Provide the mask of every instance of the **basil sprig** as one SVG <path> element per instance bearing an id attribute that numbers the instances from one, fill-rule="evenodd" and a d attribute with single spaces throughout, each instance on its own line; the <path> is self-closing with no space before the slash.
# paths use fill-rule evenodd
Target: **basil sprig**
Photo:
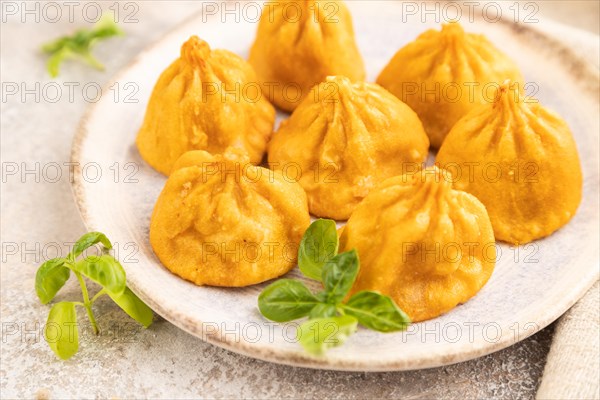
<path id="1" fill-rule="evenodd" d="M 339 245 L 335 221 L 320 219 L 312 223 L 302 238 L 298 254 L 298 262 L 300 271 L 309 278 L 320 281 L 323 285 L 323 290 L 315 295 L 300 281 L 289 279 L 281 279 L 267 286 L 258 297 L 258 307 L 263 316 L 275 322 L 285 322 L 307 317 L 309 318 L 298 327 L 297 334 L 299 342 L 307 352 L 316 355 L 322 355 L 327 349 L 341 345 L 352 334 L 356 331 L 358 324 L 370 329 L 382 332 L 404 331 L 412 321 L 394 302 L 391 298 L 374 291 L 359 291 L 344 302 L 358 275 L 360 266 L 357 250 L 352 250 L 337 254 Z"/>
<path id="2" fill-rule="evenodd" d="M 43 45 L 42 50 L 50 56 L 47 62 L 47 69 L 52 78 L 58 76 L 61 63 L 65 60 L 70 58 L 79 59 L 84 61 L 91 66 L 99 70 L 103 70 L 104 66 L 92 55 L 91 50 L 95 42 L 109 38 L 114 36 L 123 35 L 123 31 L 119 29 L 114 20 L 112 15 L 106 15 L 100 19 L 92 29 L 83 29 L 76 31 L 72 36 L 64 36 Z"/>
<path id="3" fill-rule="evenodd" d="M 50 311 L 44 332 L 44 336 L 50 347 L 61 359 L 67 359 L 71 357 L 77 352 L 79 344 L 79 336 L 77 324 L 76 306 L 81 306 L 86 310 L 90 323 L 95 334 L 100 333 L 92 308 L 92 303 L 106 293 L 113 301 L 131 317 L 145 327 L 149 327 L 153 319 L 153 311 L 126 286 L 126 274 L 118 260 L 107 252 L 113 247 L 108 238 L 100 232 L 91 232 L 85 234 L 75 243 L 71 252 L 64 258 L 56 258 L 47 261 L 40 266 L 36 275 L 35 286 L 36 292 L 42 304 L 47 304 L 53 299 L 69 278 L 72 271 L 78 280 L 82 291 L 83 302 L 68 302 L 64 301 L 54 304 Z M 103 246 L 103 255 L 93 255 L 76 260 L 85 250 L 99 243 Z M 103 287 L 90 299 L 84 277 L 88 278 Z"/>

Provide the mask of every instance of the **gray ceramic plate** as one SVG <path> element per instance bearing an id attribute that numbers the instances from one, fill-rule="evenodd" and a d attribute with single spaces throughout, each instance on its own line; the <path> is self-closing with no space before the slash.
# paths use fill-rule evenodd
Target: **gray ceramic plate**
<path id="1" fill-rule="evenodd" d="M 160 315 L 190 333 L 226 349 L 260 359 L 293 365 L 340 370 L 403 370 L 439 366 L 478 357 L 511 345 L 545 327 L 577 301 L 598 277 L 599 260 L 598 213 L 598 106 L 598 72 L 578 59 L 565 47 L 525 25 L 461 21 L 467 30 L 484 33 L 519 64 L 527 80 L 536 84 L 539 89 L 536 95 L 542 103 L 561 114 L 573 129 L 583 166 L 585 180 L 583 201 L 574 220 L 551 237 L 523 247 L 500 246 L 501 255 L 492 278 L 476 297 L 445 315 L 425 323 L 414 324 L 406 333 L 382 334 L 360 329 L 343 347 L 330 351 L 323 359 L 306 356 L 294 338 L 294 326 L 266 322 L 257 311 L 256 298 L 264 285 L 235 289 L 197 287 L 171 274 L 155 257 L 148 241 L 149 220 L 153 205 L 166 179 L 142 161 L 133 143 L 143 117 L 147 100 L 159 74 L 178 54 L 180 46 L 191 34 L 198 34 L 215 48 L 225 48 L 247 57 L 257 24 L 248 22 L 222 24 L 218 17 L 204 18 L 198 16 L 191 19 L 142 54 L 115 79 L 121 89 L 120 97 L 104 96 L 92 108 L 84 119 L 74 142 L 72 157 L 85 174 L 75 174 L 74 193 L 87 228 L 104 232 L 116 243 L 132 289 Z M 354 18 L 357 39 L 368 69 L 369 79 L 373 80 L 395 51 L 434 24 L 422 24 L 416 17 L 402 24 L 403 10 L 398 2 L 349 2 Z M 140 90 L 132 98 L 141 100 L 136 103 L 125 102 L 125 95 L 135 88 L 126 83 L 138 84 Z M 103 171 L 100 179 L 94 175 L 97 170 Z M 296 270 L 289 277 L 300 277 Z"/>

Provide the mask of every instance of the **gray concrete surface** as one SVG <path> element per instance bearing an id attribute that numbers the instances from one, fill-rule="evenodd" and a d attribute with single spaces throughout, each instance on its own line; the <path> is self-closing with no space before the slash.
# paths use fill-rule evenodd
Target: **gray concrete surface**
<path id="1" fill-rule="evenodd" d="M 553 325 L 510 348 L 479 359 L 447 367 L 419 371 L 390 373 L 347 373 L 311 370 L 275 365 L 234 354 L 205 343 L 159 318 L 149 330 L 138 329 L 113 303 L 102 300 L 96 308 L 103 334 L 97 338 L 86 331 L 78 354 L 68 362 L 58 361 L 40 335 L 50 307 L 39 304 L 34 289 L 35 272 L 42 258 L 56 253 L 55 244 L 65 249 L 65 241 L 75 240 L 85 230 L 71 196 L 67 166 L 62 168 L 63 177 L 54 183 L 50 170 L 43 168 L 53 162 L 62 165 L 69 160 L 70 145 L 77 124 L 89 103 L 82 98 L 81 90 L 77 89 L 72 103 L 65 91 L 57 103 L 28 94 L 24 102 L 16 95 L 1 103 L 1 150 L 3 173 L 1 204 L 2 265 L 1 270 L 1 314 L 2 326 L 0 388 L 1 398 L 187 398 L 194 397 L 217 398 L 375 398 L 529 398 L 533 397 L 541 375 L 553 333 Z M 140 2 L 136 17 L 140 22 L 124 25 L 128 35 L 119 41 L 100 44 L 96 50 L 97 57 L 106 62 L 106 72 L 98 72 L 75 63 L 64 65 L 60 82 L 97 83 L 101 86 L 143 48 L 159 38 L 179 22 L 200 8 L 196 2 Z M 29 89 L 39 81 L 42 86 L 51 81 L 45 72 L 44 58 L 39 51 L 40 43 L 86 24 L 76 11 L 74 24 L 64 17 L 58 23 L 22 21 L 11 17 L 1 28 L 1 66 L 2 82 L 25 83 Z M 40 172 L 19 176 L 5 176 L 8 167 L 16 164 L 22 173 L 23 167 L 34 168 L 39 163 Z M 79 289 L 72 280 L 58 298 L 67 299 L 79 297 Z"/>

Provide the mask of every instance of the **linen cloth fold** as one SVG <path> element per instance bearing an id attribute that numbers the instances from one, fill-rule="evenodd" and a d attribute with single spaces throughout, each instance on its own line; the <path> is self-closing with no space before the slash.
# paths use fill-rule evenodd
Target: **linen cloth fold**
<path id="1" fill-rule="evenodd" d="M 600 399 L 600 360 L 599 356 L 600 348 L 600 284 L 598 280 L 581 300 L 562 316 L 557 325 L 540 386 L 536 395 L 537 400 L 556 399 Z"/>

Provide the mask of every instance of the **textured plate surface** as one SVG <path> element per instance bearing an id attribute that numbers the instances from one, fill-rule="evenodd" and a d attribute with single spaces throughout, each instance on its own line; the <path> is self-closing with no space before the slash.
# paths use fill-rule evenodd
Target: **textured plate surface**
<path id="1" fill-rule="evenodd" d="M 256 297 L 265 285 L 236 289 L 197 287 L 173 275 L 163 267 L 154 255 L 148 241 L 148 227 L 153 205 L 166 179 L 145 164 L 135 148 L 134 139 L 142 120 L 149 95 L 161 71 L 178 56 L 180 45 L 193 33 L 209 42 L 213 48 L 226 48 L 246 58 L 257 24 L 248 22 L 222 24 L 218 18 L 197 16 L 191 19 L 139 56 L 115 80 L 123 90 L 128 82 L 138 84 L 137 103 L 124 102 L 124 96 L 103 96 L 91 109 L 83 121 L 74 142 L 72 157 L 83 173 L 74 173 L 74 194 L 87 228 L 104 232 L 116 243 L 132 289 L 159 314 L 181 328 L 216 345 L 253 357 L 275 362 L 317 368 L 372 371 L 418 369 L 449 364 L 481 356 L 508 346 L 542 329 L 566 311 L 598 278 L 599 259 L 598 170 L 598 130 L 599 85 L 598 72 L 579 60 L 567 48 L 529 27 L 505 22 L 461 21 L 467 31 L 483 33 L 518 63 L 537 98 L 546 106 L 563 115 L 574 133 L 584 172 L 584 197 L 577 214 L 569 224 L 549 238 L 518 248 L 500 245 L 497 266 L 491 279 L 475 298 L 440 318 L 412 325 L 406 333 L 381 334 L 361 329 L 343 347 L 332 350 L 323 359 L 307 356 L 294 339 L 295 324 L 273 324 L 263 320 L 256 307 Z M 369 80 L 373 80 L 396 51 L 423 31 L 436 25 L 417 22 L 401 23 L 403 9 L 397 2 L 348 2 L 353 15 L 358 44 L 366 62 Z M 287 276 L 300 277 L 295 269 Z"/>

